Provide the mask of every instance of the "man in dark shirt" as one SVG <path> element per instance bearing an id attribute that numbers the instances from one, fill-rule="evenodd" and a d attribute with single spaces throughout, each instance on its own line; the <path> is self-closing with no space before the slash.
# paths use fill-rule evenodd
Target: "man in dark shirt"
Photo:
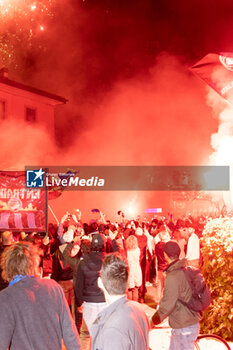
<path id="1" fill-rule="evenodd" d="M 104 235 L 97 233 L 93 233 L 91 243 L 91 249 L 90 253 L 85 256 L 80 262 L 77 267 L 75 288 L 76 300 L 78 308 L 83 304 L 83 318 L 82 325 L 80 330 L 80 334 L 81 342 L 82 347 L 86 347 L 89 341 L 89 337 L 88 333 L 99 312 L 105 308 L 106 304 L 103 292 L 98 286 L 97 282 L 103 261 L 105 257 L 106 253 L 106 239 Z M 118 247 L 113 234 L 112 238 L 113 250 L 117 252 Z"/>
<path id="2" fill-rule="evenodd" d="M 147 259 L 146 261 L 147 245 L 147 238 L 143 231 L 144 230 L 140 227 L 137 227 L 135 231 L 135 234 L 138 242 L 138 246 L 140 250 L 140 264 L 142 272 L 142 284 L 139 288 L 139 301 L 140 303 L 144 303 L 144 299 L 146 291 L 146 285 L 145 287 L 146 280 L 145 282 L 146 267 Z"/>
<path id="3" fill-rule="evenodd" d="M 170 237 L 168 232 L 167 231 L 165 226 L 162 226 L 159 233 L 158 233 L 160 241 L 155 245 L 156 265 L 156 290 L 155 301 L 158 305 L 159 304 L 162 297 L 165 276 L 164 272 L 168 265 L 168 264 L 164 255 L 163 247 L 166 242 L 170 240 Z"/>

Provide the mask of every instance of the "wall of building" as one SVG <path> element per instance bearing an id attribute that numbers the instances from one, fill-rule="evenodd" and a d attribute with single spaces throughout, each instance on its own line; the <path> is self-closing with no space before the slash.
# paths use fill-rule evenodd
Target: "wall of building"
<path id="1" fill-rule="evenodd" d="M 4 84 L 0 83 L 0 100 L 6 101 L 6 120 L 17 120 L 26 121 L 26 107 L 29 108 L 36 109 L 36 120 L 33 122 L 34 124 L 44 128 L 54 137 L 54 106 L 58 103 L 48 98 L 40 95 L 39 95 L 23 90 L 18 89 Z"/>

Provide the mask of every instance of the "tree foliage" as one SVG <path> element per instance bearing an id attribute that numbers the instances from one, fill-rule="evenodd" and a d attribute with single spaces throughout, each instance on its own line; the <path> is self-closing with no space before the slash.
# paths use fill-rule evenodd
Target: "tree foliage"
<path id="1" fill-rule="evenodd" d="M 203 261 L 202 272 L 211 291 L 212 301 L 210 307 L 205 311 L 201 325 L 201 329 L 202 333 L 213 333 L 218 335 L 227 340 L 233 340 L 233 218 L 217 218 L 208 221 L 203 232 L 203 236 L 201 240 Z"/>

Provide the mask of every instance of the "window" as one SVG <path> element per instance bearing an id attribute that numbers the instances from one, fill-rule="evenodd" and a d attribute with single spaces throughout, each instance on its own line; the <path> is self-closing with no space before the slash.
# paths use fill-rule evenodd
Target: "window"
<path id="1" fill-rule="evenodd" d="M 0 100 L 0 120 L 2 120 L 6 118 L 6 101 Z"/>
<path id="2" fill-rule="evenodd" d="M 36 110 L 37 109 L 33 108 L 26 107 L 25 113 L 25 117 L 26 121 L 31 122 L 35 122 L 36 120 Z"/>

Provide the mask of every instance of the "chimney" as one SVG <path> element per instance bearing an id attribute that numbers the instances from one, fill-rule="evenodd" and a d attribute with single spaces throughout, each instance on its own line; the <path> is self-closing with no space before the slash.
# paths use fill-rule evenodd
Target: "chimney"
<path id="1" fill-rule="evenodd" d="M 0 69 L 0 77 L 8 79 L 8 69 L 4 67 Z"/>

